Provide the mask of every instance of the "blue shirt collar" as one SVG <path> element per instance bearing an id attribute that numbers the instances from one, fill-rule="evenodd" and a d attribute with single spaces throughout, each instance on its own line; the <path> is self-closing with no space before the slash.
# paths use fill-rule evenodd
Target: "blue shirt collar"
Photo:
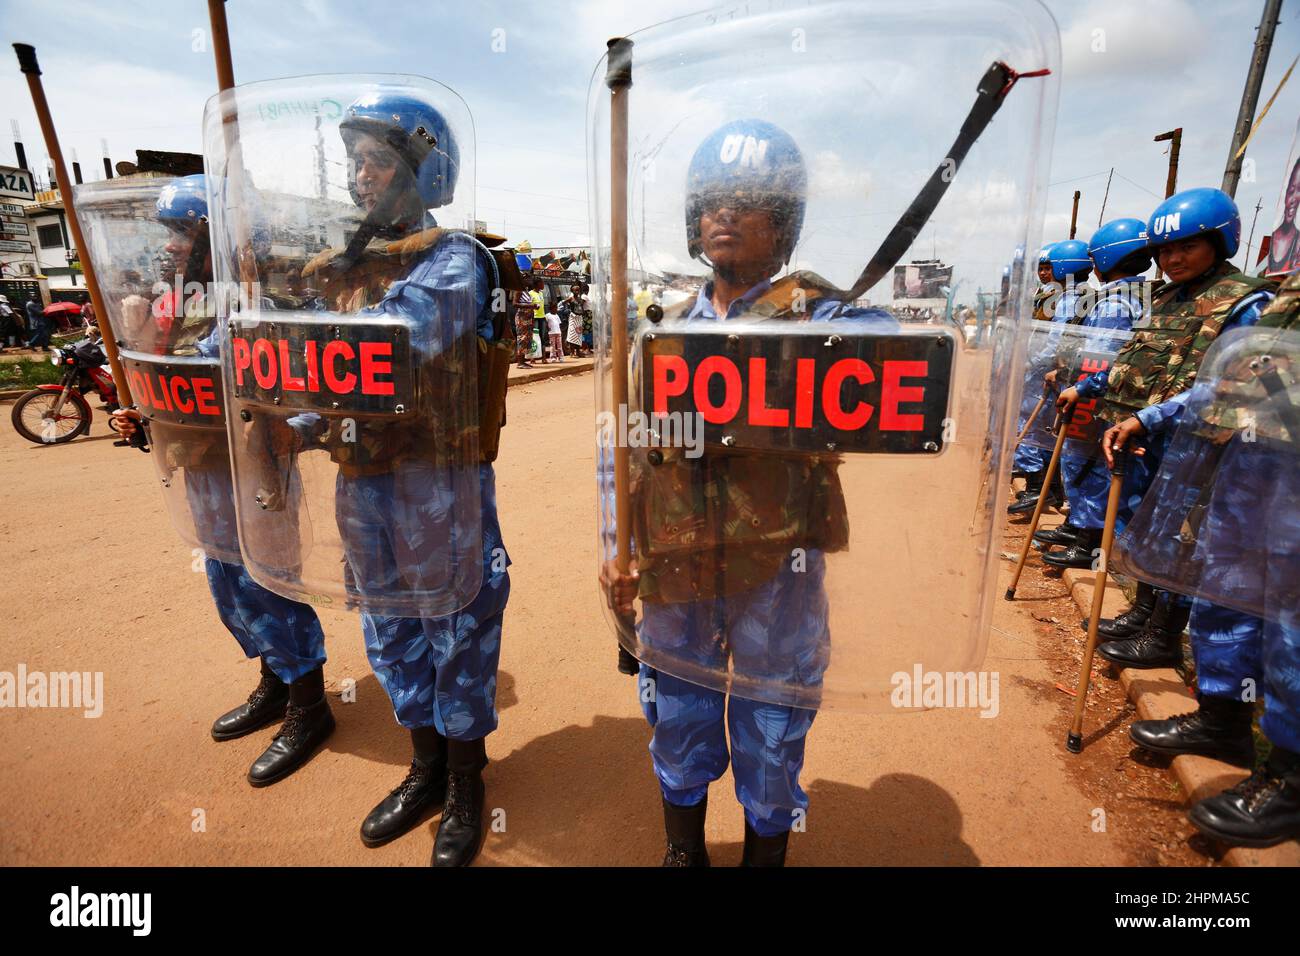
<path id="1" fill-rule="evenodd" d="M 1102 285 L 1099 290 L 1101 292 L 1116 289 L 1126 284 L 1146 282 L 1145 276 L 1133 276 L 1118 279 Z"/>
<path id="2" fill-rule="evenodd" d="M 747 311 L 754 302 L 772 287 L 771 279 L 765 279 L 752 287 L 743 295 L 730 304 L 726 318 L 735 318 Z M 709 280 L 703 285 L 698 294 L 694 305 L 688 314 L 687 318 L 717 319 L 718 317 L 712 303 L 713 281 Z"/>

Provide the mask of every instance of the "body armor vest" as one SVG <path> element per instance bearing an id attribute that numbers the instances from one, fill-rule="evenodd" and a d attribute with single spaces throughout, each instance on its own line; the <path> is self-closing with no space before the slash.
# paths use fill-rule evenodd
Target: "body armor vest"
<path id="1" fill-rule="evenodd" d="M 1151 312 L 1132 327 L 1133 337 L 1118 354 L 1109 374 L 1106 402 L 1098 415 L 1111 423 L 1117 423 L 1146 407 L 1165 401 L 1190 387 L 1206 350 L 1218 335 L 1232 310 L 1243 297 L 1256 290 L 1273 286 L 1268 280 L 1248 277 L 1227 262 L 1222 262 L 1203 277 L 1190 283 L 1166 285 L 1155 295 Z M 1180 290 L 1187 291 L 1186 299 L 1175 301 Z"/>
<path id="2" fill-rule="evenodd" d="M 685 458 L 684 449 L 631 449 L 632 511 L 642 600 L 658 603 L 673 603 L 735 594 L 757 587 L 774 578 L 795 547 L 833 552 L 848 547 L 847 509 L 838 473 L 839 456 L 734 452 L 711 445 L 699 459 Z M 797 320 L 809 317 L 814 300 L 835 296 L 838 291 L 812 272 L 796 272 L 772 286 L 744 313 L 744 320 Z M 683 318 L 695 301 L 690 299 L 669 313 L 671 318 Z"/>
<path id="3" fill-rule="evenodd" d="M 457 231 L 432 227 L 399 240 L 372 240 L 360 258 L 348 268 L 336 270 L 330 266 L 344 251 L 331 248 L 320 253 L 303 268 L 303 279 L 309 278 L 333 312 L 352 313 L 379 303 L 393 284 L 408 275 L 418 261 L 433 251 L 442 240 Z M 323 442 L 345 476 L 381 473 L 390 470 L 395 463 L 407 457 L 437 455 L 439 449 L 462 440 L 464 436 L 436 434 L 426 422 L 361 422 L 354 441 L 344 441 L 337 423 L 332 422 Z M 500 428 L 504 426 L 508 372 L 514 353 L 513 332 L 500 310 L 494 310 L 494 339 L 490 342 L 476 336 L 478 355 L 477 369 L 478 447 L 480 461 L 493 462 L 498 455 Z M 491 262 L 487 275 L 495 283 L 488 296 L 489 307 L 494 306 L 501 280 L 497 256 L 474 240 L 476 254 Z"/>

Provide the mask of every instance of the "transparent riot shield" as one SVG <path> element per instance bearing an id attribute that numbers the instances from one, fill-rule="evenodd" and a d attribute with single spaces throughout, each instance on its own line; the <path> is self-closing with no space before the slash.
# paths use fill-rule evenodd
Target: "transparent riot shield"
<path id="1" fill-rule="evenodd" d="M 77 207 L 89 255 L 102 290 L 112 332 L 117 341 L 132 393 L 149 426 L 152 454 L 167 510 L 181 539 L 219 560 L 237 563 L 241 560 L 235 521 L 215 311 L 212 295 L 204 177 L 138 177 L 83 184 L 76 188 Z"/>
<path id="2" fill-rule="evenodd" d="M 1117 542 L 1111 564 L 1115 569 L 1158 586 L 1271 619 L 1300 610 L 1300 331 L 1245 327 L 1223 335 L 1207 353 L 1157 477 Z"/>
<path id="3" fill-rule="evenodd" d="M 1057 322 L 1049 323 L 1034 321 L 1029 324 L 1026 353 L 1028 358 L 1021 396 L 1017 434 L 1024 430 L 1023 443 L 1050 451 L 1055 447 L 1057 436 L 1053 429 L 1056 418 L 1055 403 L 1061 392 L 1085 378 L 1109 369 L 1119 351 L 1132 337 L 1131 330 L 1095 328 Z M 1092 455 L 1100 453 L 1099 442 L 1107 424 L 1097 415 L 1102 398 L 1076 401 L 1070 421 L 1065 424 L 1066 440 L 1062 447 L 1063 454 Z"/>
<path id="4" fill-rule="evenodd" d="M 588 97 L 595 312 L 600 583 L 620 644 L 649 668 L 753 699 L 803 706 L 870 709 L 974 705 L 976 670 L 983 659 L 997 568 L 998 487 L 1003 483 L 1018 385 L 1007 386 L 1008 369 L 1024 362 L 1016 330 L 1031 306 L 1019 276 L 1005 316 L 979 336 L 960 334 L 952 319 L 1001 286 L 1007 249 L 1038 248 L 1042 181 L 1057 101 L 1054 75 L 1014 82 L 1014 70 L 1057 69 L 1057 34 L 1042 6 L 1017 2 L 944 5 L 945 30 L 911 4 L 775 3 L 690 16 L 634 35 L 598 66 Z M 999 99 L 998 115 L 960 161 L 948 161 L 963 122 L 988 100 L 980 89 Z M 664 306 L 636 319 L 633 284 L 646 285 Z M 913 215 L 937 182 L 945 190 L 929 223 Z M 924 228 L 923 252 L 895 242 Z"/>
<path id="5" fill-rule="evenodd" d="M 240 86 L 211 99 L 204 114 L 204 144 L 213 214 L 214 260 L 224 293 L 218 302 L 237 516 L 246 565 L 260 584 L 288 597 L 319 605 L 404 617 L 435 617 L 457 611 L 480 589 L 483 560 L 478 422 L 478 325 L 483 321 L 494 277 L 489 254 L 472 238 L 474 145 L 472 121 L 462 100 L 449 88 L 419 76 L 307 76 Z"/>

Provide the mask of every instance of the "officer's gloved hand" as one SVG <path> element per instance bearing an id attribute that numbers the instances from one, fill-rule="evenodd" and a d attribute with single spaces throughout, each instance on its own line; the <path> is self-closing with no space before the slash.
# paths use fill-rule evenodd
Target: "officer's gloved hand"
<path id="1" fill-rule="evenodd" d="M 1115 452 L 1125 450 L 1139 456 L 1145 455 L 1145 449 L 1137 443 L 1137 439 L 1145 435 L 1146 429 L 1135 415 L 1110 428 L 1103 434 L 1101 443 L 1107 466 L 1113 469 Z"/>
<path id="2" fill-rule="evenodd" d="M 635 616 L 633 606 L 639 587 L 639 573 L 635 560 L 631 561 L 628 572 L 623 572 L 618 569 L 616 561 L 610 560 L 603 564 L 601 570 L 601 581 L 609 607 L 613 610 L 619 621 L 619 629 L 629 634 L 633 633 L 635 628 Z M 633 675 L 639 674 L 639 664 L 620 642 L 618 649 L 618 669 L 622 674 Z"/>
<path id="3" fill-rule="evenodd" d="M 1071 414 L 1074 406 L 1077 402 L 1079 397 L 1077 388 L 1071 387 L 1062 391 L 1058 396 L 1055 404 L 1057 410 L 1063 417 Z"/>
<path id="4" fill-rule="evenodd" d="M 626 573 L 619 570 L 616 561 L 610 560 L 605 562 L 601 569 L 601 582 L 605 592 L 608 605 L 620 618 L 630 618 L 634 615 L 633 605 L 639 586 L 639 574 L 635 560 L 630 562 L 629 569 Z"/>
<path id="5" fill-rule="evenodd" d="M 150 451 L 147 427 L 142 415 L 136 408 L 116 409 L 112 414 L 112 426 L 123 440 L 113 442 L 116 447 L 135 447 L 147 453 Z"/>
<path id="6" fill-rule="evenodd" d="M 307 412 L 285 419 L 285 423 L 291 430 L 297 441 L 297 447 L 293 449 L 293 453 L 324 447 L 323 440 L 329 429 L 329 422 L 321 415 L 311 412 Z"/>

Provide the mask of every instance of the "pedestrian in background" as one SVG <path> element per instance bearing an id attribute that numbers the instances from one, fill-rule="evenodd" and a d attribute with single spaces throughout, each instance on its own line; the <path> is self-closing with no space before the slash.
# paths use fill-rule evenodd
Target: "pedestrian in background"
<path id="1" fill-rule="evenodd" d="M 550 355 L 548 361 L 559 363 L 563 363 L 563 352 L 560 319 L 553 305 L 548 307 L 545 316 L 546 321 Z"/>
<path id="2" fill-rule="evenodd" d="M 20 335 L 23 329 L 21 321 L 11 306 L 6 296 L 0 295 L 0 348 L 7 347 L 16 347 Z"/>
<path id="3" fill-rule="evenodd" d="M 50 339 L 49 321 L 44 313 L 40 300 L 29 300 L 26 304 L 27 325 L 30 335 L 26 347 L 48 352 Z"/>
<path id="4" fill-rule="evenodd" d="M 516 294 L 515 305 L 516 358 L 517 367 L 522 369 L 532 367 L 528 360 L 532 345 L 533 333 L 533 302 L 529 292 L 521 291 Z"/>

